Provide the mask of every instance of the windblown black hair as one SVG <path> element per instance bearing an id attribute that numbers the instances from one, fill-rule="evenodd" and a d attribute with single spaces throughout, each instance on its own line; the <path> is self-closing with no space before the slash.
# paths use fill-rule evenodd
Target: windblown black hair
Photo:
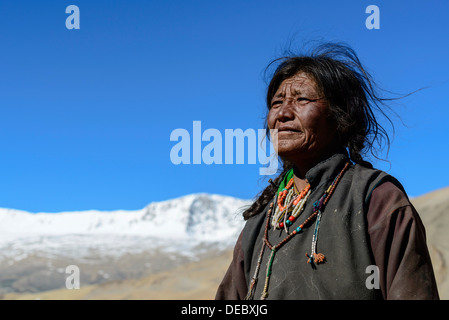
<path id="1" fill-rule="evenodd" d="M 390 141 L 388 133 L 376 118 L 376 113 L 384 116 L 391 126 L 394 133 L 394 127 L 392 122 L 385 111 L 391 109 L 384 103 L 395 98 L 383 98 L 378 95 L 376 85 L 371 76 L 363 66 L 354 50 L 346 44 L 338 43 L 322 43 L 315 47 L 309 54 L 297 55 L 289 55 L 273 60 L 267 67 L 265 71 L 277 63 L 277 65 L 267 89 L 266 100 L 267 111 L 271 106 L 271 100 L 282 82 L 294 76 L 300 72 L 304 72 L 314 79 L 320 92 L 329 104 L 332 116 L 337 125 L 337 131 L 340 136 L 341 147 L 346 149 L 352 161 L 363 166 L 372 168 L 372 164 L 365 160 L 363 156 L 370 152 L 374 157 L 379 159 L 377 152 L 385 143 L 389 151 Z M 283 167 L 281 172 L 260 194 L 255 202 L 243 212 L 243 217 L 246 219 L 261 212 L 274 196 L 280 182 L 286 171 L 292 168 L 291 164 L 283 160 Z M 265 128 L 269 137 L 268 126 L 265 119 Z"/>

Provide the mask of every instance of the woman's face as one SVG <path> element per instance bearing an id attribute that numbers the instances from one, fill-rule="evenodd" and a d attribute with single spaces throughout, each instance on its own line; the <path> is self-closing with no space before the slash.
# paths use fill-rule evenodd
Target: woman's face
<path id="1" fill-rule="evenodd" d="M 335 121 L 331 119 L 328 103 L 318 91 L 315 81 L 304 72 L 301 72 L 291 78 L 284 80 L 279 87 L 272 99 L 270 108 L 267 119 L 269 129 L 278 129 L 272 135 L 272 140 L 279 155 L 283 158 L 293 162 L 300 161 L 306 161 L 311 162 L 320 160 L 324 157 L 331 154 L 338 146 L 337 142 L 338 138 Z"/>

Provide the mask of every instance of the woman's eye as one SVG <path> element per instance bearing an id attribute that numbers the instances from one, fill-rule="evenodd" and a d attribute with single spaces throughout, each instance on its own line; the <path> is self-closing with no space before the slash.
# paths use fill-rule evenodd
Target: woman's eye
<path id="1" fill-rule="evenodd" d="M 272 102 L 272 103 L 271 107 L 275 107 L 281 105 L 282 103 L 283 102 L 279 100 L 277 101 Z"/>
<path id="2" fill-rule="evenodd" d="M 298 101 L 306 102 L 310 102 L 313 100 L 303 97 L 301 97 L 296 100 Z"/>

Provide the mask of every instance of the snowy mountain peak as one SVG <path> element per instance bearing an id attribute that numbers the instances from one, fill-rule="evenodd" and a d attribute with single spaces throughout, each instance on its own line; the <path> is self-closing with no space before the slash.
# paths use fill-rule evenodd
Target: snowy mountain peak
<path id="1" fill-rule="evenodd" d="M 204 193 L 193 194 L 170 200 L 151 203 L 141 210 L 126 210 L 104 211 L 90 210 L 86 211 L 51 213 L 32 213 L 11 209 L 0 209 L 0 241 L 10 241 L 14 239 L 34 236 L 81 235 L 114 235 L 145 236 L 161 238 L 183 238 L 219 241 L 236 233 L 242 226 L 241 210 L 249 205 L 249 201 L 239 199 L 231 197 Z"/>
<path id="2" fill-rule="evenodd" d="M 21 292 L 51 290 L 65 286 L 65 268 L 69 265 L 76 264 L 81 270 L 84 283 L 99 283 L 106 281 L 138 277 L 196 259 L 203 255 L 211 255 L 232 248 L 243 225 L 242 210 L 251 202 L 230 197 L 210 194 L 193 194 L 166 201 L 154 202 L 139 210 L 87 211 L 51 213 L 33 213 L 10 209 L 0 209 L 0 294 L 7 292 Z"/>

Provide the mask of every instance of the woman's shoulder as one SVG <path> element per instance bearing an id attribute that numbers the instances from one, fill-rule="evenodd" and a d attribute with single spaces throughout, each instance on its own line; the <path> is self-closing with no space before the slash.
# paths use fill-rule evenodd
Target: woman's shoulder
<path id="1" fill-rule="evenodd" d="M 401 182 L 394 176 L 382 170 L 368 168 L 358 165 L 354 165 L 354 172 L 353 181 L 357 181 L 361 183 L 360 181 L 365 181 L 368 185 L 365 190 L 365 204 L 368 212 L 367 216 L 370 221 L 370 225 L 376 225 L 377 222 L 393 214 L 399 210 L 406 210 L 415 213 L 416 211 L 411 202 Z"/>
<path id="2" fill-rule="evenodd" d="M 365 202 L 369 203 L 375 191 L 376 196 L 382 197 L 390 195 L 408 200 L 407 194 L 401 182 L 394 176 L 380 169 L 370 168 L 356 164 L 353 167 L 353 175 L 352 179 L 353 183 L 359 190 L 364 188 L 366 195 Z"/>

